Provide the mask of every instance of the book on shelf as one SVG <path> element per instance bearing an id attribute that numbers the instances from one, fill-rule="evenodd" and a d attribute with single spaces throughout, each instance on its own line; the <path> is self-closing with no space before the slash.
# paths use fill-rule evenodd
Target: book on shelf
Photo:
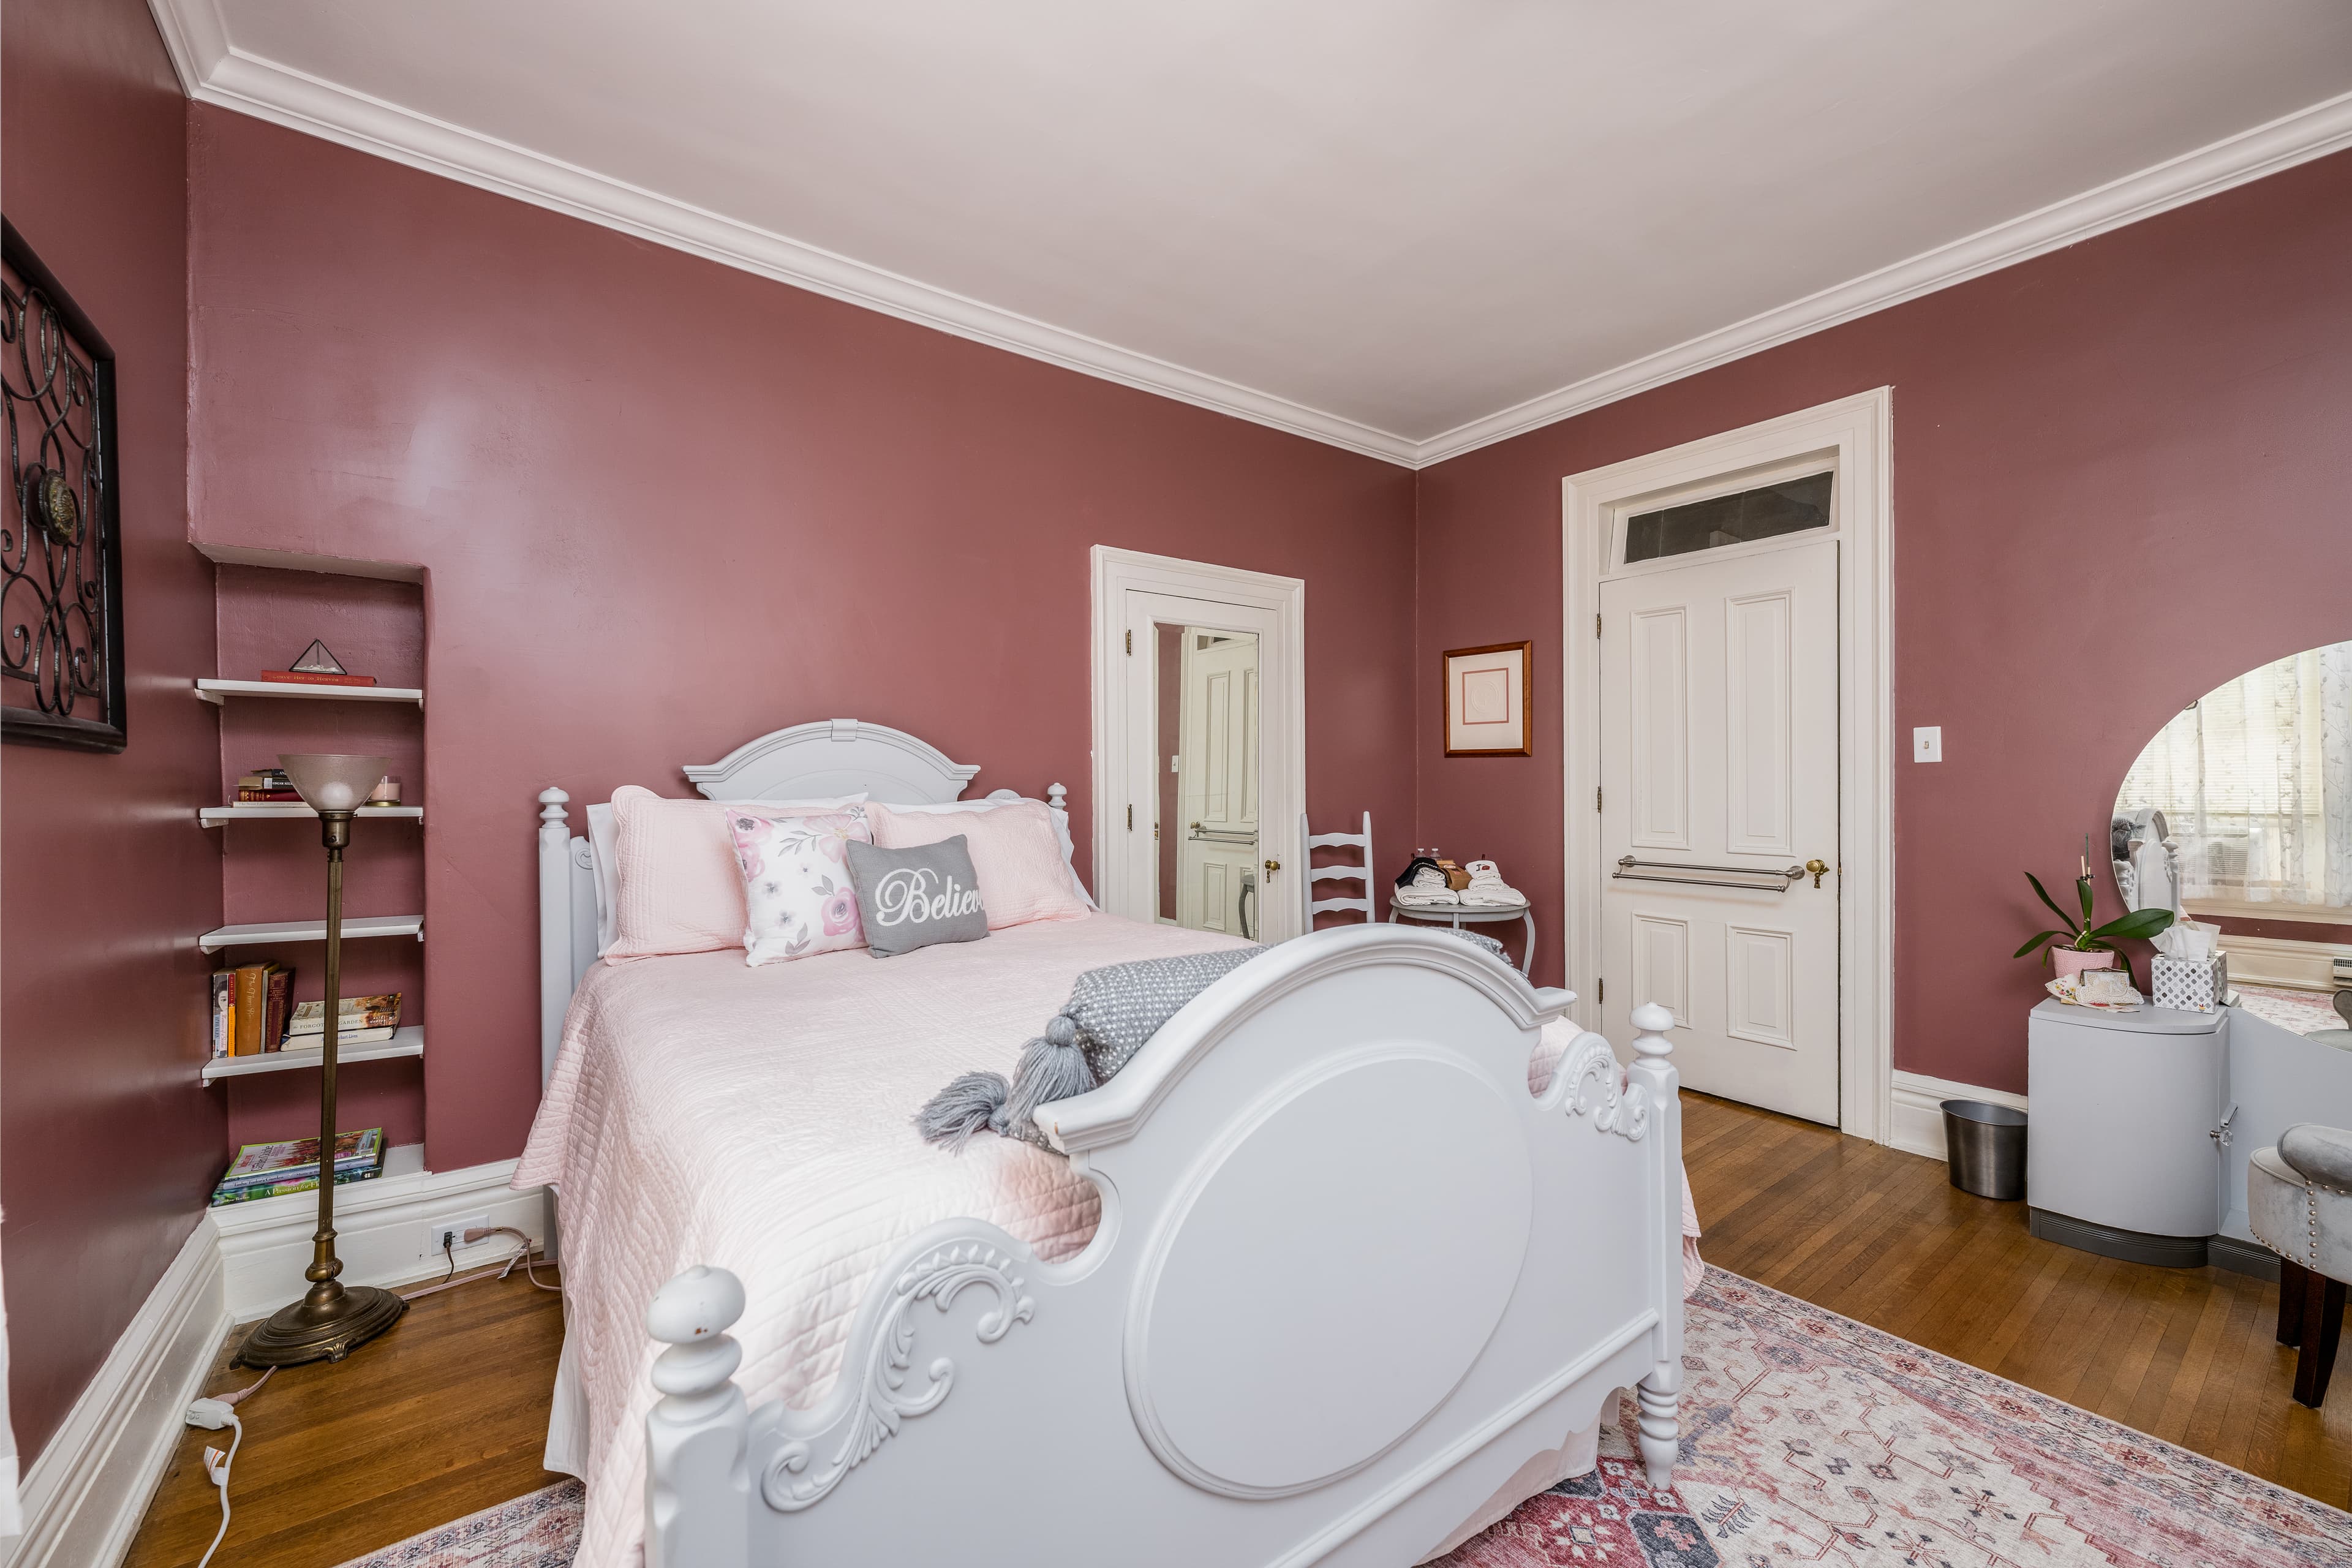
<path id="1" fill-rule="evenodd" d="M 285 801 L 299 802 L 300 796 L 285 771 L 278 768 L 263 768 L 243 774 L 237 781 L 234 797 L 237 803 Z"/>
<path id="2" fill-rule="evenodd" d="M 313 1138 L 243 1145 L 216 1186 L 212 1201 L 215 1205 L 316 1189 L 319 1171 L 319 1139 Z M 332 1176 L 337 1184 L 372 1178 L 382 1173 L 387 1146 L 381 1127 L 338 1134 Z"/>
<path id="3" fill-rule="evenodd" d="M 235 995 L 236 992 L 236 971 L 232 966 L 214 971 L 210 976 L 211 996 L 210 1021 L 210 1054 L 216 1058 L 232 1054 L 236 1030 Z"/>
<path id="4" fill-rule="evenodd" d="M 397 1031 L 395 1025 L 340 1028 L 338 1034 L 338 1050 L 355 1046 L 389 1041 L 394 1038 Z M 279 1048 L 285 1052 L 323 1051 L 324 1035 L 322 1030 L 314 1033 L 289 1036 Z"/>
<path id="5" fill-rule="evenodd" d="M 277 1049 L 288 1026 L 292 970 L 274 959 L 236 967 L 234 1003 L 236 1017 L 228 1055 L 246 1056 Z"/>
<path id="6" fill-rule="evenodd" d="M 371 676 L 358 676 L 343 673 L 299 670 L 264 670 L 259 673 L 259 679 L 268 682 L 335 686 L 373 687 L 378 684 L 377 678 Z"/>
<path id="7" fill-rule="evenodd" d="M 350 1040 L 354 1030 L 394 1027 L 398 1025 L 402 1004 L 401 992 L 340 998 L 337 1011 L 339 1037 Z M 307 1037 L 314 1046 L 322 1038 L 325 1026 L 324 999 L 300 1003 L 295 1006 L 288 1026 L 289 1044 Z"/>

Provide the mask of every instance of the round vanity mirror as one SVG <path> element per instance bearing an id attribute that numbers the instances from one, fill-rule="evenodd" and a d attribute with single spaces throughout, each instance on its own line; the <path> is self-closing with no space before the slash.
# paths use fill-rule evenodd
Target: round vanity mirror
<path id="1" fill-rule="evenodd" d="M 2352 945 L 2352 640 L 2305 650 L 2249 669 L 2188 705 L 2148 742 L 2126 776 L 2113 812 L 2110 849 L 2115 883 L 2126 909 L 2170 908 L 2190 921 L 2221 928 L 2224 951 L 2235 950 L 2229 975 L 2241 1005 L 2305 1036 L 2333 1032 L 2352 1047 L 2352 970 L 2342 973 L 2332 949 Z"/>

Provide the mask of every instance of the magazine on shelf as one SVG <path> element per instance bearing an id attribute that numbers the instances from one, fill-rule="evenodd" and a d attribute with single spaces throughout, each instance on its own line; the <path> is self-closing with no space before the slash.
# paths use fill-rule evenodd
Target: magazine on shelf
<path id="1" fill-rule="evenodd" d="M 243 1145 L 216 1186 L 214 1202 L 233 1201 L 224 1194 L 260 1195 L 263 1188 L 274 1191 L 294 1190 L 301 1184 L 315 1188 L 318 1171 L 319 1140 L 313 1138 Z M 382 1128 L 340 1133 L 336 1142 L 335 1171 L 338 1183 L 380 1173 L 386 1150 Z"/>

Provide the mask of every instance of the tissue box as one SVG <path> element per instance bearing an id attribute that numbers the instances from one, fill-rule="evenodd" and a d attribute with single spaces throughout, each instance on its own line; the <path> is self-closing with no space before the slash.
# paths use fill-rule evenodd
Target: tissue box
<path id="1" fill-rule="evenodd" d="M 2151 986 L 2153 1005 L 2158 1007 L 2202 1013 L 2211 1013 L 2222 1005 L 2228 994 L 2227 953 L 2218 953 L 2207 958 L 2183 958 L 2158 952 L 2151 959 Z"/>

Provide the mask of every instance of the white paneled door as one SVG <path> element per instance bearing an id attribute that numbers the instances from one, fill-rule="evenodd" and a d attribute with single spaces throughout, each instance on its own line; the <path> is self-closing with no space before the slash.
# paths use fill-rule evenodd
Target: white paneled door
<path id="1" fill-rule="evenodd" d="M 1255 635 L 1188 626 L 1181 630 L 1180 667 L 1181 713 L 1178 782 L 1177 923 L 1187 928 L 1255 936 L 1261 923 L 1255 894 L 1262 875 L 1259 860 L 1259 642 Z"/>
<path id="2" fill-rule="evenodd" d="M 1601 584 L 1601 788 L 1603 1031 L 1612 1039 L 1631 1038 L 1630 1007 L 1654 1000 L 1675 1014 L 1675 1059 L 1686 1087 L 1832 1125 L 1839 1121 L 1839 689 L 1836 540 L 1692 557 L 1687 564 L 1643 567 Z"/>

